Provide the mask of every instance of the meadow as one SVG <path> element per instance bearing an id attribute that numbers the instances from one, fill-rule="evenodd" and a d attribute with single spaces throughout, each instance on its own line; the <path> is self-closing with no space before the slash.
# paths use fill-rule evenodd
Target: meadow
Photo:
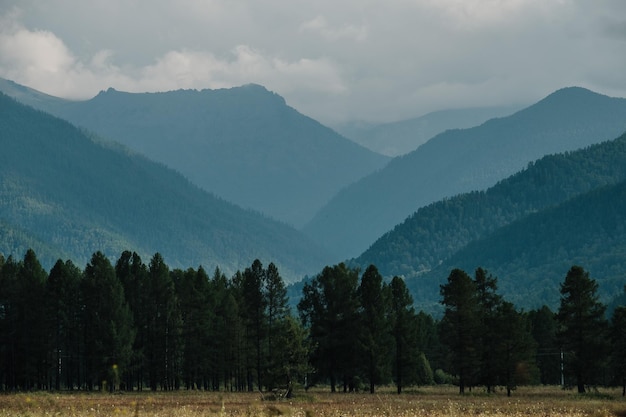
<path id="1" fill-rule="evenodd" d="M 543 417 L 550 416 L 591 416 L 595 417 L 626 416 L 626 401 L 618 390 L 601 389 L 595 393 L 583 395 L 556 387 L 521 387 L 510 398 L 503 392 L 487 394 L 482 389 L 475 389 L 472 393 L 460 396 L 456 387 L 442 387 L 438 386 L 409 390 L 398 397 L 391 388 L 382 390 L 375 394 L 363 393 L 333 394 L 322 388 L 298 392 L 293 399 L 277 401 L 264 401 L 258 393 L 201 392 L 197 391 L 122 393 L 117 394 L 99 393 L 42 392 L 28 393 L 0 394 L 0 417 L 11 416 L 37 417 L 50 416 L 84 417 L 93 416 L 165 417 L 236 416 L 348 417 L 402 416 L 488 416 L 492 417 L 505 416 Z"/>

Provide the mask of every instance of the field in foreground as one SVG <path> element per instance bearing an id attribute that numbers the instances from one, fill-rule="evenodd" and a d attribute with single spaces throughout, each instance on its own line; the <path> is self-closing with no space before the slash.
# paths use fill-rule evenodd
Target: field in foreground
<path id="1" fill-rule="evenodd" d="M 434 387 L 410 391 L 399 396 L 389 389 L 373 395 L 367 393 L 345 394 L 333 394 L 320 390 L 298 393 L 292 400 L 274 401 L 263 401 L 258 393 L 230 393 L 196 392 L 110 394 L 90 393 L 34 393 L 0 394 L 0 417 L 11 416 L 72 416 L 76 417 L 99 416 L 165 417 L 230 416 L 357 417 L 368 416 L 525 416 L 529 417 L 562 416 L 626 416 L 626 401 L 617 390 L 602 390 L 598 393 L 581 396 L 572 391 L 566 391 L 555 388 L 519 388 L 510 399 L 503 393 L 487 395 L 481 390 L 476 390 L 471 394 L 459 396 L 455 387 Z"/>

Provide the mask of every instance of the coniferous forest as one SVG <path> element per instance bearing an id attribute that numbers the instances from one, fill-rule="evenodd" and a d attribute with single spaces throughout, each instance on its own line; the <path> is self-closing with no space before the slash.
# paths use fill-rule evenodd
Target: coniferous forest
<path id="1" fill-rule="evenodd" d="M 518 385 L 546 384 L 576 387 L 580 393 L 596 385 L 617 385 L 626 390 L 626 306 L 617 306 L 609 315 L 597 296 L 598 284 L 583 267 L 573 266 L 563 273 L 558 312 L 546 307 L 522 312 L 499 294 L 497 278 L 479 267 L 472 275 L 454 268 L 440 288 L 440 301 L 446 312 L 439 318 L 414 310 L 412 298 L 402 278 L 384 279 L 373 264 L 363 271 L 340 264 L 328 267 L 305 283 L 296 312 L 289 307 L 286 286 L 276 266 L 255 260 L 249 267 L 228 277 L 217 268 L 211 275 L 202 268 L 171 269 L 160 254 L 155 254 L 147 264 L 134 252 L 126 251 L 114 262 L 98 251 L 82 269 L 70 261 L 59 260 L 47 273 L 32 249 L 20 260 L 0 257 L 0 388 L 5 391 L 44 390 L 204 390 L 273 392 L 278 395 L 291 395 L 293 388 L 327 384 L 332 391 L 376 390 L 377 386 L 393 384 L 399 394 L 410 385 L 457 384 L 460 394 L 479 385 L 489 392 L 503 386 L 509 395 Z"/>

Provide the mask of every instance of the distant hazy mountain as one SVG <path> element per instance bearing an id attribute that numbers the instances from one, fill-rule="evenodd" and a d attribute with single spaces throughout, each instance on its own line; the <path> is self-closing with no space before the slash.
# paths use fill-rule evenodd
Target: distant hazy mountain
<path id="1" fill-rule="evenodd" d="M 121 143 L 180 172 L 197 185 L 243 207 L 254 209 L 296 226 L 302 226 L 340 189 L 383 166 L 389 159 L 360 146 L 286 105 L 283 98 L 257 85 L 217 90 L 193 90 L 137 94 L 108 90 L 87 101 L 71 102 L 55 99 L 32 90 L 5 81 L 0 87 L 18 99 Z"/>
<path id="2" fill-rule="evenodd" d="M 332 127 L 344 136 L 375 152 L 392 157 L 403 155 L 412 151 L 436 135 L 450 129 L 470 128 L 479 125 L 492 118 L 507 116 L 520 109 L 520 107 L 488 107 L 442 110 L 429 113 L 419 117 L 389 123 L 377 124 L 372 124 L 364 122 L 348 122 Z"/>
<path id="3" fill-rule="evenodd" d="M 159 251 L 170 266 L 186 268 L 201 265 L 210 270 L 218 266 L 226 272 L 245 268 L 256 258 L 277 264 L 285 280 L 293 280 L 317 271 L 327 263 L 328 258 L 322 250 L 294 229 L 250 210 L 245 210 L 219 199 L 195 186 L 174 171 L 115 145 L 90 139 L 80 130 L 67 122 L 18 103 L 5 95 L 0 94 L 0 237 L 0 252 L 7 256 L 11 254 L 21 258 L 28 247 L 32 247 L 48 268 L 57 258 L 70 259 L 79 265 L 86 263 L 93 252 L 100 250 L 115 259 L 125 250 L 134 250 L 146 258 Z"/>
<path id="4" fill-rule="evenodd" d="M 437 136 L 407 155 L 395 158 L 383 169 L 344 189 L 329 202 L 303 230 L 313 238 L 323 242 L 345 259 L 359 255 L 374 241 L 421 207 L 443 198 L 474 190 L 483 190 L 522 169 L 530 162 L 548 154 L 572 150 L 617 137 L 626 130 L 626 99 L 608 97 L 580 88 L 571 87 L 557 91 L 539 102 L 510 116 L 491 120 L 477 127 L 461 130 L 449 130 Z"/>

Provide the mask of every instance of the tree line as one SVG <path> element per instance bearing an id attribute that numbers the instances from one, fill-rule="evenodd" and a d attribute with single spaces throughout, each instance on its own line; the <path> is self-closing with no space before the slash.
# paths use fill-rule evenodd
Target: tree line
<path id="1" fill-rule="evenodd" d="M 69 261 L 58 260 L 48 274 L 30 249 L 21 260 L 0 257 L 0 390 L 168 390 L 187 389 L 278 392 L 288 396 L 295 385 L 329 384 L 331 391 L 375 390 L 380 385 L 395 384 L 398 393 L 408 386 L 450 382 L 459 386 L 460 394 L 479 385 L 490 391 L 504 386 L 508 394 L 520 384 L 565 384 L 584 392 L 589 385 L 626 384 L 626 306 L 617 307 L 608 321 L 605 305 L 598 301 L 597 284 L 582 267 L 572 266 L 561 286 L 561 305 L 556 313 L 545 306 L 525 313 L 497 293 L 497 278 L 478 267 L 473 278 L 460 269 L 453 269 L 439 291 L 445 311 L 440 320 L 416 309 L 403 278 L 384 279 L 373 264 L 361 272 L 342 263 L 324 268 L 318 275 L 306 281 L 295 313 L 289 306 L 286 286 L 276 266 L 255 260 L 250 267 L 227 278 L 217 267 L 211 277 L 203 268 L 170 269 L 158 252 L 145 264 L 137 253 L 125 251 L 114 264 L 101 252 L 95 252 L 83 270 Z"/>

